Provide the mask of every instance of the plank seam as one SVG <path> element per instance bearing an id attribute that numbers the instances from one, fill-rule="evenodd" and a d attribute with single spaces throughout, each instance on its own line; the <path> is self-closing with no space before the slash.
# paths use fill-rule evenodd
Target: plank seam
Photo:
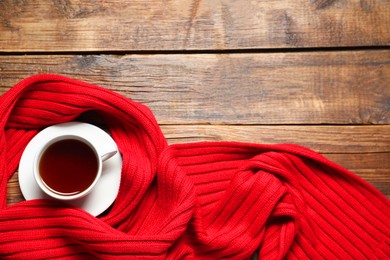
<path id="1" fill-rule="evenodd" d="M 286 53 L 321 52 L 333 52 L 356 51 L 379 50 L 390 50 L 390 46 L 380 46 L 349 46 L 327 47 L 309 47 L 287 48 L 259 48 L 237 49 L 224 49 L 220 50 L 212 49 L 214 50 L 206 49 L 193 49 L 171 50 L 101 50 L 91 51 L 87 50 L 73 51 L 3 51 L 5 50 L 0 51 L 0 55 L 84 55 L 126 55 L 137 54 L 142 55 L 165 54 L 169 55 L 196 54 L 230 54 L 243 53 L 241 54 L 250 53 Z"/>

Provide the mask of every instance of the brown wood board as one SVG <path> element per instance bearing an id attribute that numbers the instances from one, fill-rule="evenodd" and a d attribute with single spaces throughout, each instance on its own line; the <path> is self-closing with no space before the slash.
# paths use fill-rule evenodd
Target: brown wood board
<path id="1" fill-rule="evenodd" d="M 58 73 L 103 86 L 134 100 L 143 103 L 151 108 L 160 124 L 340 124 L 390 124 L 390 50 L 370 50 L 368 51 L 336 51 L 293 53 L 213 54 L 137 55 L 32 55 L 25 56 L 11 55 L 0 56 L 0 94 L 25 77 L 38 73 Z"/>
<path id="2" fill-rule="evenodd" d="M 298 0 L 292 1 L 284 0 L 262 1 L 255 0 L 233 1 L 194 0 L 168 1 L 159 0 L 145 1 L 93 0 L 19 1 L 5 0 L 0 2 L 0 51 L 16 52 L 125 51 L 215 50 L 297 48 L 371 46 L 388 46 L 390 42 L 390 2 L 386 0 L 369 0 L 351 1 L 329 0 Z"/>

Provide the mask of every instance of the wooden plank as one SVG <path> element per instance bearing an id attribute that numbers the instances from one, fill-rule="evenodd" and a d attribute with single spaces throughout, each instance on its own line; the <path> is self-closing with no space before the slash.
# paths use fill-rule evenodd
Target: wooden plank
<path id="1" fill-rule="evenodd" d="M 362 0 L 358 1 L 322 0 L 297 0 L 293 1 L 283 0 L 264 1 L 256 0 L 232 1 L 218 1 L 182 0 L 170 1 L 158 0 L 129 2 L 117 0 L 105 1 L 101 0 L 91 1 L 87 0 L 23 1 L 2 0 L 0 4 L 0 50 L 6 52 L 38 52 L 50 51 L 55 52 L 76 51 L 185 50 L 209 50 L 313 47 L 352 46 L 385 46 L 390 44 L 390 2 L 386 0 Z"/>
<path id="2" fill-rule="evenodd" d="M 254 124 L 258 125 L 271 124 L 390 124 L 390 50 L 368 51 L 336 51 L 293 53 L 213 54 L 158 55 L 53 55 L 18 56 L 12 55 L 0 56 L 0 94 L 6 91 L 20 80 L 35 73 L 58 73 L 97 84 L 145 104 L 151 108 L 160 124 Z"/>
<path id="3" fill-rule="evenodd" d="M 333 161 L 350 170 L 378 189 L 380 191 L 390 199 L 390 153 L 381 153 L 377 154 L 373 153 L 367 153 L 365 154 L 324 154 L 324 156 Z M 7 205 L 13 204 L 24 200 L 19 187 L 17 172 L 15 173 L 8 182 L 7 189 Z"/>
<path id="4" fill-rule="evenodd" d="M 187 142 L 210 141 L 234 141 L 258 143 L 272 144 L 285 143 L 295 143 L 309 148 L 321 153 L 330 160 L 335 162 L 355 173 L 365 180 L 370 183 L 384 194 L 390 199 L 390 125 L 376 126 L 264 126 L 242 125 L 236 126 L 216 125 L 182 125 L 178 126 L 168 125 L 162 125 L 162 131 L 170 144 Z"/>
<path id="5" fill-rule="evenodd" d="M 162 130 L 167 139 L 169 144 L 199 141 L 233 141 L 276 144 L 277 143 L 294 143 L 305 146 L 323 154 L 324 156 L 357 174 L 362 178 L 370 183 L 390 198 L 390 125 L 376 126 L 249 126 L 251 125 L 235 126 L 195 125 L 163 125 Z M 18 184 L 17 175 L 14 175 L 10 180 L 7 187 L 8 193 L 7 203 L 12 204 L 23 200 Z"/>
<path id="6" fill-rule="evenodd" d="M 357 153 L 390 153 L 390 125 L 368 126 L 301 126 L 297 125 L 279 126 L 238 125 L 162 125 L 161 127 L 164 135 L 171 144 L 176 143 L 206 141 L 234 141 L 269 144 L 292 143 L 307 147 L 321 153 L 334 154 L 346 153 L 350 154 Z"/>
<path id="7" fill-rule="evenodd" d="M 340 165 L 356 174 L 379 190 L 386 196 L 390 199 L 390 155 L 389 151 L 384 153 L 373 153 L 351 154 L 324 154 L 328 159 L 339 164 Z"/>
<path id="8" fill-rule="evenodd" d="M 18 177 L 18 173 L 16 172 L 10 179 L 8 182 L 7 187 L 7 205 L 10 205 L 19 202 L 24 201 L 24 198 L 22 194 L 19 186 Z"/>

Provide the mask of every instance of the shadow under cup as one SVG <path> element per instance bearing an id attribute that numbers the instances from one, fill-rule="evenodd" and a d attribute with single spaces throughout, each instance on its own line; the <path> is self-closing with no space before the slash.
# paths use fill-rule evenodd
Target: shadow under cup
<path id="1" fill-rule="evenodd" d="M 40 188 L 47 194 L 55 199 L 66 200 L 70 200 L 80 198 L 88 194 L 96 183 L 100 176 L 102 168 L 102 161 L 93 145 L 85 139 L 79 136 L 64 135 L 50 140 L 38 153 L 34 161 L 34 177 Z"/>

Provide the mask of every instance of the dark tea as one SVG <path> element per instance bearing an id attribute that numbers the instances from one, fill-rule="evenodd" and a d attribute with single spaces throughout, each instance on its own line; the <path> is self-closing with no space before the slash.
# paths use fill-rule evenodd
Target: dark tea
<path id="1" fill-rule="evenodd" d="M 58 194 L 68 196 L 77 194 L 87 189 L 94 181 L 98 173 L 98 168 L 99 162 L 93 149 L 84 142 L 74 139 L 64 139 L 56 142 L 50 145 L 42 154 L 39 164 L 39 171 L 41 179 L 49 189 Z"/>

